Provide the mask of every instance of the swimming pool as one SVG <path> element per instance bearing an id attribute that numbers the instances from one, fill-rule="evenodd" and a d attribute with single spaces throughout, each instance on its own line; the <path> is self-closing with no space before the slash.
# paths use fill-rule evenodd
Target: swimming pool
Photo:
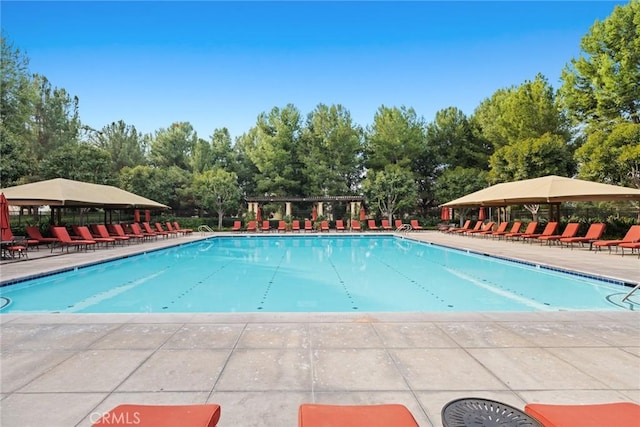
<path id="1" fill-rule="evenodd" d="M 411 312 L 623 310 L 614 300 L 628 290 L 623 286 L 595 279 L 442 247 L 393 236 L 258 236 L 218 237 L 1 287 L 0 294 L 5 305 L 0 312 L 156 313 L 200 312 Z"/>

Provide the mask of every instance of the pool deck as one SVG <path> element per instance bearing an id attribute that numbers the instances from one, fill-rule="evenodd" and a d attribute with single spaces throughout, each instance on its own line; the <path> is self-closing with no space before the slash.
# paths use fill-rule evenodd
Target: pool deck
<path id="1" fill-rule="evenodd" d="M 498 313 L 310 313 L 201 314 L 0 314 L 0 425 L 22 427 L 45 424 L 55 427 L 90 426 L 96 417 L 119 403 L 180 404 L 212 402 L 222 405 L 221 426 L 297 426 L 297 406 L 306 402 L 345 404 L 400 403 L 407 406 L 421 426 L 441 426 L 440 411 L 449 400 L 469 396 L 495 399 L 521 408 L 527 403 L 595 403 L 617 401 L 640 401 L 640 312 L 624 310 L 592 312 Z M 428 231 L 405 234 L 408 238 L 636 283 L 640 280 L 640 260 L 637 255 L 590 251 L 579 247 L 572 249 L 467 237 Z M 52 253 L 46 248 L 30 252 L 28 261 L 3 261 L 0 268 L 2 282 L 209 237 L 195 235 L 84 253 Z"/>

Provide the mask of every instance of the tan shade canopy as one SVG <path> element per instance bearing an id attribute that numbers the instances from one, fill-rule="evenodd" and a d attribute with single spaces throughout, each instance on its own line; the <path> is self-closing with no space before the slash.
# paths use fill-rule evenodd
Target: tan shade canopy
<path id="1" fill-rule="evenodd" d="M 0 189 L 5 195 L 10 205 L 23 206 L 38 206 L 43 205 L 73 207 L 95 207 L 116 209 L 135 208 L 144 208 L 165 209 L 169 208 L 168 206 L 123 190 L 117 187 L 83 182 L 59 178 L 48 180 Z"/>
<path id="2" fill-rule="evenodd" d="M 625 187 L 551 175 L 543 177 L 499 184 L 483 189 L 441 205 L 447 207 L 484 206 L 501 206 L 525 204 L 548 204 L 575 201 L 640 201 L 640 189 Z"/>

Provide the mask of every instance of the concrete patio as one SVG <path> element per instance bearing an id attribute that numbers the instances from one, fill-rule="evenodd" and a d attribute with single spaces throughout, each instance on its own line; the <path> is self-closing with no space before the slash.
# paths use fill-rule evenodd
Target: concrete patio
<path id="1" fill-rule="evenodd" d="M 88 426 L 107 410 L 120 403 L 177 404 L 215 402 L 222 406 L 221 426 L 296 426 L 298 405 L 305 402 L 344 404 L 401 403 L 408 407 L 421 426 L 441 426 L 440 411 L 449 400 L 472 396 L 494 399 L 522 408 L 527 402 L 578 403 L 629 401 L 640 403 L 640 314 L 636 311 L 616 310 L 593 312 L 509 313 L 393 313 L 327 314 L 321 313 L 241 314 L 1 314 L 0 369 L 0 425 L 5 426 Z M 407 234 L 408 238 L 602 276 L 629 283 L 638 283 L 640 261 L 637 256 L 591 252 L 583 248 L 570 249 L 447 235 L 436 231 Z M 2 282 L 47 272 L 212 236 L 196 235 L 118 248 L 51 256 L 43 249 L 29 260 L 1 264 Z"/>

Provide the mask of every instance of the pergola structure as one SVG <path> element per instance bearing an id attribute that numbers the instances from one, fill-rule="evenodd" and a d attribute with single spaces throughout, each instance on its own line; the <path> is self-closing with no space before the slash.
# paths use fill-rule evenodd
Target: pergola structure
<path id="1" fill-rule="evenodd" d="M 313 203 L 317 214 L 319 216 L 323 215 L 325 202 L 338 202 L 349 203 L 349 212 L 357 212 L 356 207 L 359 209 L 364 200 L 364 196 L 321 196 L 305 197 L 283 196 L 256 196 L 252 197 L 244 197 L 248 205 L 248 211 L 257 214 L 261 204 L 268 203 L 285 203 L 285 216 L 291 216 L 291 204 L 295 202 Z"/>

